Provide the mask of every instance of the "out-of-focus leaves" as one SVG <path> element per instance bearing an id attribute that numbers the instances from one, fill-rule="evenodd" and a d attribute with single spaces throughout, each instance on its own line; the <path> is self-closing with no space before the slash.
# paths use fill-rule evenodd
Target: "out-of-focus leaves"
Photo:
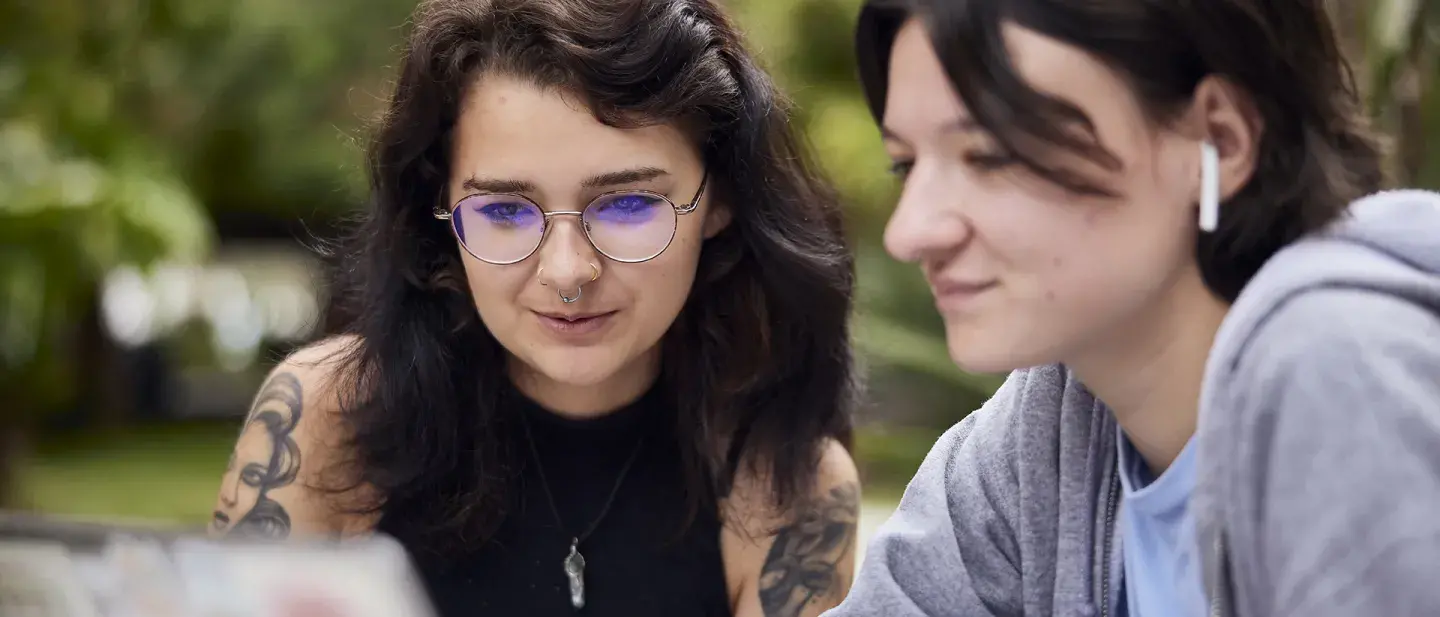
<path id="1" fill-rule="evenodd" d="M 857 96 L 833 96 L 814 101 L 809 108 L 807 132 L 816 151 L 822 153 L 820 161 L 837 185 L 849 207 L 851 229 L 867 230 L 861 239 L 873 243 L 877 238 L 875 230 L 882 229 L 890 209 L 884 205 L 892 202 L 898 192 L 898 183 L 887 172 L 890 162 L 879 143 L 878 132 L 863 101 Z"/>
<path id="2" fill-rule="evenodd" d="M 162 259 L 199 261 L 208 251 L 212 235 L 207 215 L 144 124 L 141 115 L 128 112 L 165 73 L 148 71 L 143 55 L 133 54 L 143 43 L 145 11 L 125 11 L 125 4 L 63 1 L 6 3 L 0 10 L 0 35 L 7 49 L 0 57 L 0 168 L 0 349 L 0 386 L 17 397 L 8 411 L 28 414 L 48 408 L 75 392 L 71 334 L 94 294 L 97 284 L 111 268 L 124 264 L 148 265 Z"/>
<path id="3" fill-rule="evenodd" d="M 109 162 L 83 156 L 62 156 L 35 124 L 18 121 L 0 124 L 0 220 L 5 221 L 0 236 L 16 244 L 53 232 L 54 241 L 63 242 L 80 269 L 91 275 L 98 275 L 119 263 L 147 263 L 161 257 L 189 261 L 201 259 L 207 250 L 211 232 L 208 219 L 186 188 L 161 165 L 147 165 L 139 157 L 125 157 Z"/>
<path id="4" fill-rule="evenodd" d="M 28 389 L 27 399 L 37 406 L 63 397 L 70 388 L 65 368 L 68 358 L 56 343 L 63 340 L 63 332 L 78 320 L 77 311 L 109 268 L 126 263 L 146 265 L 159 259 L 198 260 L 205 256 L 211 235 L 207 218 L 186 189 L 162 167 L 148 168 L 137 157 L 108 160 L 59 153 L 56 139 L 45 134 L 37 123 L 17 120 L 0 124 L 0 248 L 0 350 L 0 375 L 9 387 Z"/>
<path id="5" fill-rule="evenodd" d="M 1432 157 L 1425 156 L 1440 130 L 1433 107 L 1436 99 L 1435 86 L 1440 76 L 1440 5 L 1423 0 L 1376 0 L 1359 13 L 1363 40 L 1366 97 L 1371 111 L 1382 129 L 1395 137 L 1396 143 L 1390 167 L 1401 183 L 1428 186 L 1440 185 Z"/>
<path id="6" fill-rule="evenodd" d="M 22 0 L 0 3 L 0 169 L 0 346 L 0 386 L 8 393 L 23 387 L 26 406 L 45 407 L 64 402 L 75 375 L 73 332 L 101 277 L 117 266 L 202 259 L 213 240 L 210 212 L 266 213 L 275 220 L 333 216 L 359 203 L 364 187 L 354 138 L 383 98 L 382 75 L 389 73 L 412 0 L 369 0 L 341 3 L 309 3 L 286 0 Z"/>

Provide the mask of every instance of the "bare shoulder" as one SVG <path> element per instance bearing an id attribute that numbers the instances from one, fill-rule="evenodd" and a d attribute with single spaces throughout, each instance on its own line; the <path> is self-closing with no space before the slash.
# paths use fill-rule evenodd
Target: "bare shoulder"
<path id="1" fill-rule="evenodd" d="M 345 359 L 359 339 L 347 336 L 329 338 L 296 350 L 272 370 L 258 392 L 247 419 L 253 422 L 255 414 L 275 408 L 267 404 L 279 395 L 287 401 L 299 401 L 283 410 L 289 413 L 294 428 L 290 435 L 316 463 L 335 461 L 347 437 L 341 415 L 341 396 L 352 384 L 346 371 Z M 320 479 L 312 474 L 305 474 L 301 479 L 314 483 Z M 312 466 L 302 465 L 303 470 L 310 471 Z M 312 467 L 317 472 L 321 467 L 317 465 Z"/>
<path id="2" fill-rule="evenodd" d="M 350 479 L 345 471 L 347 437 L 340 413 L 340 393 L 349 383 L 342 371 L 344 356 L 357 340 L 349 338 L 332 338 L 295 351 L 268 374 L 244 419 L 218 494 L 210 528 L 213 534 L 284 538 L 294 534 L 333 536 L 350 532 L 364 524 L 343 513 L 357 495 L 337 491 Z"/>
<path id="3" fill-rule="evenodd" d="M 725 508 L 727 521 L 722 544 L 737 617 L 812 617 L 838 604 L 848 592 L 854 572 L 860 495 L 858 471 L 851 455 L 839 441 L 828 440 L 821 450 L 816 481 L 808 498 L 786 511 L 776 511 L 768 500 L 770 480 L 754 472 L 742 472 L 737 478 Z"/>
<path id="4" fill-rule="evenodd" d="M 291 387 L 300 395 L 304 407 L 297 428 L 304 430 L 306 435 L 311 438 L 328 436 L 338 428 L 341 392 L 351 385 L 345 371 L 345 358 L 360 340 L 354 336 L 340 336 L 322 340 L 294 351 L 272 370 L 257 396 L 256 403 L 262 402 L 270 386 Z"/>
<path id="5" fill-rule="evenodd" d="M 778 512 L 769 506 L 768 497 L 772 488 L 769 478 L 745 465 L 741 465 L 734 482 L 733 489 L 727 501 L 727 514 L 729 521 L 745 528 L 756 530 L 773 529 L 776 524 L 783 523 L 806 511 L 809 507 L 799 507 L 793 512 Z M 837 440 L 827 439 L 822 447 L 817 466 L 817 478 L 810 497 L 810 504 L 844 498 L 837 495 L 852 493 L 857 502 L 859 497 L 859 475 L 855 462 L 847 449 Z"/>

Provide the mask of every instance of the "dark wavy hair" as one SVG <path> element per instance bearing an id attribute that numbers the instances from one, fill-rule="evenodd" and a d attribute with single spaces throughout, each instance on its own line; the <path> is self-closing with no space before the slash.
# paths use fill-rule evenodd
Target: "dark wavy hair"
<path id="1" fill-rule="evenodd" d="M 617 128 L 670 123 L 691 135 L 711 176 L 712 199 L 733 210 L 733 222 L 703 246 L 694 287 L 681 313 L 662 341 L 662 386 L 673 403 L 675 437 L 682 446 L 691 516 L 728 492 L 742 464 L 770 479 L 773 506 L 792 509 L 809 494 L 826 437 L 848 444 L 856 390 L 848 332 L 854 276 L 837 197 L 811 166 L 789 122 L 788 102 L 745 49 L 736 28 L 712 0 L 430 0 L 418 6 L 394 93 L 368 154 L 372 199 L 343 259 L 348 321 L 337 331 L 353 335 L 340 364 L 342 416 L 351 435 L 349 470 L 383 497 L 362 507 L 385 514 L 387 529 L 408 543 L 441 556 L 474 547 L 494 533 L 511 503 L 513 477 L 523 451 L 506 438 L 514 428 L 499 404 L 508 389 L 505 352 L 479 319 L 463 275 L 460 253 L 448 229 L 430 215 L 446 186 L 450 144 L 463 91 L 483 72 L 503 73 L 585 101 L 598 121 Z"/>
<path id="2" fill-rule="evenodd" d="M 1247 185 L 1224 204 L 1217 231 L 1199 236 L 1196 255 L 1205 283 L 1217 296 L 1232 302 L 1264 263 L 1282 247 L 1337 220 L 1351 201 L 1383 187 L 1382 149 L 1371 132 L 1350 69 L 1342 53 L 1322 0 L 1197 0 L 1185 3 L 1138 0 L 869 0 L 862 10 L 856 40 L 862 84 L 874 118 L 883 118 L 890 51 L 899 28 L 912 16 L 920 19 L 953 86 L 974 119 L 1030 170 L 1054 183 L 1083 194 L 1109 194 L 1108 190 L 1047 164 L 1046 149 L 1067 149 L 1114 170 L 1121 163 L 1095 139 L 1091 119 L 1071 103 L 1035 90 L 1016 72 L 1005 46 L 1002 25 L 1011 22 L 1091 53 L 1124 76 L 1154 121 L 1167 122 L 1190 101 L 1199 81 L 1210 75 L 1222 76 L 1248 93 L 1264 123 L 1255 171 Z M 1084 135 L 1069 129 L 1086 128 Z"/>

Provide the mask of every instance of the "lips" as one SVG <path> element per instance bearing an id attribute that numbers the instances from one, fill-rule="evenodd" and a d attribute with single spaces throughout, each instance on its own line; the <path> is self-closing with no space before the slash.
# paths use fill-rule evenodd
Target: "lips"
<path id="1" fill-rule="evenodd" d="M 573 313 L 553 312 L 536 312 L 537 318 L 542 326 L 553 335 L 570 342 L 592 341 L 597 340 L 603 330 L 608 326 L 616 312 L 577 312 Z"/>
<path id="2" fill-rule="evenodd" d="M 993 287 L 996 283 L 995 281 L 974 282 L 970 281 L 937 281 L 932 283 L 932 290 L 936 296 L 944 296 L 962 294 L 973 294 L 981 292 Z"/>
<path id="3" fill-rule="evenodd" d="M 977 298 L 998 285 L 998 281 L 942 280 L 944 281 L 932 281 L 931 285 L 937 308 L 944 313 L 963 311 L 971 306 Z"/>
<path id="4" fill-rule="evenodd" d="M 608 312 L 565 313 L 537 312 L 540 316 L 556 320 L 571 322 L 575 322 L 604 316 L 613 313 L 613 310 Z"/>

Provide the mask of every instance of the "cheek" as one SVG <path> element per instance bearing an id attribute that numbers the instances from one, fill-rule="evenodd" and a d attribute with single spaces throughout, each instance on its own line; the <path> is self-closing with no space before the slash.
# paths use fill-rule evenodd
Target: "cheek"
<path id="1" fill-rule="evenodd" d="M 678 233 L 670 246 L 658 257 L 650 261 L 637 264 L 611 264 L 610 271 L 631 293 L 632 310 L 642 315 L 645 322 L 659 324 L 666 328 L 682 308 L 689 295 L 694 283 L 700 252 L 701 242 L 697 228 L 694 234 Z"/>
<path id="2" fill-rule="evenodd" d="M 1128 197 L 1124 200 L 1100 200 L 1038 194 L 1018 189 L 969 191 L 966 212 L 976 238 L 958 255 L 955 270 L 974 276 L 988 275 L 1001 279 L 1001 293 L 971 313 L 947 316 L 947 332 L 952 354 L 963 366 L 988 371 L 1055 362 L 1096 340 L 1097 336 L 1131 320 L 1153 302 L 1188 261 L 1193 264 L 1193 221 L 1181 218 L 1182 208 L 1176 206 L 1174 192 L 1162 193 L 1154 180 L 1127 186 L 1128 179 L 1117 180 L 1117 189 Z"/>
<path id="3" fill-rule="evenodd" d="M 725 215 L 712 215 L 703 211 L 690 215 L 680 217 L 675 235 L 669 247 L 658 257 L 648 264 L 655 266 L 656 274 L 665 278 L 664 288 L 667 295 L 679 295 L 682 299 L 688 296 L 693 283 L 704 243 L 708 241 L 706 233 L 719 233 L 729 222 Z M 722 228 L 715 226 L 723 222 Z"/>
<path id="4" fill-rule="evenodd" d="M 1063 205 L 1050 210 L 1048 214 L 1007 227 L 1009 242 L 1001 252 L 1016 276 L 1011 291 L 1019 295 L 1016 299 L 1029 305 L 1036 328 L 1053 330 L 1056 337 L 1082 339 L 1089 333 L 1107 330 L 1139 313 L 1176 280 L 1176 275 L 1193 261 L 1193 230 L 1181 221 L 1162 195 L 1150 192 L 1141 198 L 1123 202 Z"/>
<path id="5" fill-rule="evenodd" d="M 967 262 L 959 269 L 972 276 L 992 276 L 1000 279 L 1006 299 L 1000 313 L 1015 317 L 1030 314 L 1040 322 L 1049 321 L 1058 311 L 1073 310 L 1091 301 L 1093 281 L 1114 274 L 1113 241 L 1102 232 L 1107 214 L 1099 206 L 1043 201 L 1025 196 L 995 196 L 985 207 L 971 209 L 969 216 L 976 238 L 960 261 Z"/>
<path id="6" fill-rule="evenodd" d="M 1068 277 L 1093 257 L 1093 232 L 1098 224 L 1096 210 L 1079 205 L 1049 203 L 1026 197 L 997 197 L 987 207 L 975 209 L 970 216 L 981 251 L 990 261 L 1007 286 L 1053 298 L 1056 280 Z"/>
<path id="7" fill-rule="evenodd" d="M 486 320 L 495 319 L 509 306 L 513 306 L 526 284 L 540 285 L 535 279 L 533 268 L 526 268 L 526 262 L 504 266 L 496 266 L 482 262 L 466 254 L 463 258 L 466 284 L 475 305 L 482 318 Z"/>

